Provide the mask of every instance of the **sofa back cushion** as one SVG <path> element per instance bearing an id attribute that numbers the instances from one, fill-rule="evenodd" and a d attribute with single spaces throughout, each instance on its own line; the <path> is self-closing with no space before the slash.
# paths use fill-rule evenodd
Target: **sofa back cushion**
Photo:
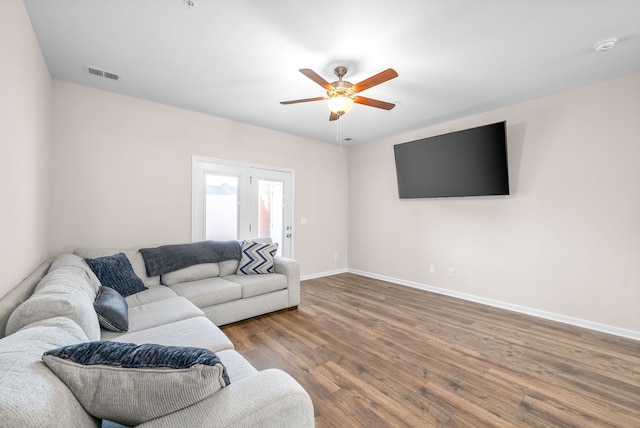
<path id="1" fill-rule="evenodd" d="M 36 288 L 33 295 L 19 306 L 11 315 L 7 323 L 6 331 L 7 335 L 14 333 L 29 324 L 39 321 L 60 316 L 67 317 L 79 325 L 90 340 L 100 340 L 100 328 L 97 316 L 93 306 L 96 295 L 95 289 L 82 269 L 71 265 L 64 265 L 50 271 L 41 281 Z"/>
<path id="2" fill-rule="evenodd" d="M 87 282 L 92 292 L 89 294 L 96 295 L 101 285 L 100 281 L 92 270 L 82 258 L 73 254 L 63 254 L 54 258 L 50 267 L 48 273 L 56 270 L 62 267 L 74 267 L 83 272 L 83 275 L 86 276 Z M 38 289 L 43 284 L 38 284 Z"/>
<path id="3" fill-rule="evenodd" d="M 239 263 L 239 260 L 227 260 L 218 263 L 219 267 L 220 273 L 219 275 L 222 277 L 230 275 L 235 275 L 237 271 Z"/>
<path id="4" fill-rule="evenodd" d="M 145 286 L 150 287 L 148 286 L 160 285 L 160 276 L 148 276 L 143 256 L 139 251 L 135 250 L 105 249 L 106 248 L 78 248 L 74 250 L 74 254 L 82 258 L 90 258 L 92 259 L 100 257 L 111 256 L 121 252 L 124 253 L 129 260 L 133 268 L 136 275 L 143 281 Z"/>
<path id="5" fill-rule="evenodd" d="M 0 404 L 0 425 L 8 427 L 47 427 L 54 426 L 77 427 L 100 427 L 99 421 L 88 414 L 82 407 L 73 394 L 59 378 L 40 360 L 43 353 L 57 347 L 84 342 L 88 339 L 80 327 L 68 318 L 58 317 L 38 322 L 0 340 Z"/>
<path id="6" fill-rule="evenodd" d="M 161 283 L 168 286 L 186 282 L 195 281 L 208 278 L 216 277 L 220 275 L 219 263 L 205 263 L 191 266 L 178 270 L 161 275 Z"/>

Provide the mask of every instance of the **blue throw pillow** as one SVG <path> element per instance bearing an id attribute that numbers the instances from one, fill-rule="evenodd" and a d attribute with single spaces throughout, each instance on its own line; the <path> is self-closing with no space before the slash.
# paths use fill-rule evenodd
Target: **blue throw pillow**
<path id="1" fill-rule="evenodd" d="M 114 289 L 124 297 L 143 291 L 147 289 L 142 280 L 136 275 L 130 262 L 123 252 L 118 254 L 92 259 L 84 259 L 99 280 L 102 285 Z"/>
<path id="2" fill-rule="evenodd" d="M 166 346 L 154 344 L 137 345 L 130 343 L 99 341 L 66 346 L 45 352 L 41 359 L 71 390 L 85 410 L 95 417 L 116 422 L 128 426 L 135 426 L 185 408 L 206 398 L 230 383 L 226 369 L 217 355 L 209 350 L 201 348 Z"/>

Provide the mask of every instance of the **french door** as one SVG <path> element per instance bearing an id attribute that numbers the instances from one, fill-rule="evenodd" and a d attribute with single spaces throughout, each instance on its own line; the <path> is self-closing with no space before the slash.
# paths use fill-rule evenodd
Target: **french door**
<path id="1" fill-rule="evenodd" d="M 268 237 L 279 244 L 277 254 L 287 257 L 293 257 L 292 239 L 293 199 L 293 171 L 222 161 L 194 156 L 192 164 L 192 241 L 244 239 L 258 237 Z"/>

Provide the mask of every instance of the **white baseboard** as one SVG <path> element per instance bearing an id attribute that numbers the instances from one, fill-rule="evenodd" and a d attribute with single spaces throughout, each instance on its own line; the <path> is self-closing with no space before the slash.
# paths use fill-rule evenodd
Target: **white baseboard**
<path id="1" fill-rule="evenodd" d="M 640 341 L 640 332 L 599 323 L 540 310 L 512 304 L 504 302 L 431 286 L 424 284 L 371 273 L 354 269 L 347 269 L 351 273 L 396 284 L 424 290 L 477 303 L 508 310 L 566 324 L 584 328 L 630 339 Z"/>
<path id="2" fill-rule="evenodd" d="M 319 278 L 328 276 L 340 274 L 349 272 L 347 271 L 349 270 L 345 268 L 337 270 L 323 272 L 307 275 L 301 276 L 300 280 L 302 281 L 307 280 Z"/>

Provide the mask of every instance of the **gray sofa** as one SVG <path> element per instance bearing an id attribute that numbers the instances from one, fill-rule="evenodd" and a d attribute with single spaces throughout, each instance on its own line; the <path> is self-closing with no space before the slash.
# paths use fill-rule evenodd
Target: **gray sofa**
<path id="1" fill-rule="evenodd" d="M 7 334 L 0 341 L 0 425 L 8 427 L 54 426 L 67 427 L 99 426 L 102 422 L 86 412 L 69 388 L 42 361 L 42 353 L 66 345 L 101 340 L 140 344 L 145 343 L 204 348 L 215 352 L 226 368 L 231 383 L 204 399 L 181 409 L 142 423 L 139 427 L 314 427 L 313 405 L 307 392 L 288 374 L 276 369 L 258 371 L 234 349 L 233 344 L 216 325 L 233 322 L 272 311 L 297 306 L 299 299 L 299 275 L 296 261 L 277 258 L 275 274 L 236 276 L 231 261 L 224 261 L 208 266 L 191 267 L 164 277 L 148 277 L 142 268 L 144 263 L 138 250 L 124 252 L 148 289 L 127 297 L 129 324 L 128 332 L 115 332 L 101 329 L 93 304 L 101 283 L 82 258 L 93 258 L 114 252 L 105 250 L 79 249 L 73 254 L 65 254 L 45 262 L 20 284 L 0 300 L 0 332 Z M 145 398 L 134 391 L 113 390 L 113 394 L 132 394 L 132 399 L 144 402 Z"/>
<path id="2" fill-rule="evenodd" d="M 274 274 L 248 275 L 236 275 L 239 261 L 233 259 L 212 263 L 198 264 L 162 275 L 148 276 L 143 255 L 139 249 L 110 249 L 78 248 L 73 253 L 83 258 L 93 258 L 107 256 L 122 252 L 127 256 L 135 272 L 153 292 L 148 294 L 155 300 L 164 297 L 183 296 L 203 311 L 205 315 L 215 324 L 219 326 L 284 309 L 298 307 L 300 300 L 300 275 L 298 261 L 276 256 L 273 261 L 275 270 Z M 129 303 L 145 303 L 147 294 L 142 293 Z M 256 238 L 251 241 L 269 243 L 270 238 Z"/>

